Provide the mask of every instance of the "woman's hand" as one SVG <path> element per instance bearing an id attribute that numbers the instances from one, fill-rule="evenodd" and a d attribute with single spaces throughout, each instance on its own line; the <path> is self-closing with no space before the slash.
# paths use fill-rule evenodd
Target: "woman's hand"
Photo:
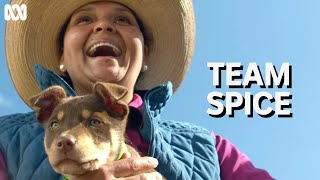
<path id="1" fill-rule="evenodd" d="M 109 163 L 102 166 L 97 170 L 88 172 L 80 176 L 72 178 L 72 180 L 109 180 L 144 180 L 148 179 L 153 180 L 161 180 L 162 178 L 161 174 L 157 172 L 152 170 L 157 167 L 158 163 L 157 159 L 150 157 L 138 157 L 126 158 L 131 156 L 125 153 L 121 160 L 116 161 Z"/>

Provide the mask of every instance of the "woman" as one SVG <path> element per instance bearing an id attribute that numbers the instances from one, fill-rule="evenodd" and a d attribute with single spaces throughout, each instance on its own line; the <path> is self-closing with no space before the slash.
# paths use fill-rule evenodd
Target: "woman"
<path id="1" fill-rule="evenodd" d="M 90 172 L 78 177 L 78 179 L 113 179 L 117 178 L 126 179 L 160 179 L 162 175 L 168 179 L 265 179 L 272 179 L 266 171 L 255 169 L 249 160 L 228 142 L 202 128 L 187 124 L 161 120 L 159 115 L 166 102 L 182 81 L 190 63 L 193 51 L 194 37 L 194 20 L 191 2 L 182 0 L 172 2 L 168 0 L 156 1 L 137 1 L 123 0 L 115 1 L 73 0 L 66 1 L 54 0 L 25 2 L 28 8 L 28 20 L 24 22 L 8 22 L 6 30 L 6 52 L 10 73 L 16 88 L 22 98 L 26 101 L 39 91 L 32 75 L 32 67 L 34 66 L 35 78 L 40 88 L 44 89 L 54 84 L 62 85 L 69 95 L 82 95 L 91 93 L 92 85 L 98 81 L 115 83 L 127 87 L 129 91 L 126 101 L 131 108 L 128 126 L 126 133 L 129 139 L 145 157 L 136 159 L 130 158 L 130 154 L 125 154 L 122 160 L 102 166 L 99 170 Z M 35 121 L 35 112 L 11 115 L 0 118 L 0 150 L 4 160 L 0 161 L 1 172 L 11 179 L 58 179 L 63 177 L 54 173 L 48 162 L 43 147 L 43 130 Z M 142 170 L 147 170 L 155 168 L 160 173 L 138 173 Z M 47 67 L 51 72 L 36 63 Z"/>

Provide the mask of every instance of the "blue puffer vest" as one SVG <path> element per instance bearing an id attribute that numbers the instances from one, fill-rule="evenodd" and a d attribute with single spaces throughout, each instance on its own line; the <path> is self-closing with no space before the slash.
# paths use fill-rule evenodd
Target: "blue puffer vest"
<path id="1" fill-rule="evenodd" d="M 161 111 L 172 94 L 172 86 L 170 82 L 165 85 L 162 85 L 147 92 L 144 97 L 144 126 L 139 130 L 144 140 L 150 143 L 149 155 L 158 159 L 159 163 L 157 170 L 169 180 L 211 180 L 220 179 L 219 174 L 220 171 L 217 153 L 215 147 L 215 140 L 207 130 L 190 124 L 170 121 L 165 121 L 159 118 Z M 0 150 L 5 159 L 8 170 L 9 179 L 28 180 L 41 180 L 45 179 L 50 180 L 64 179 L 61 175 L 57 174 L 52 170 L 44 150 L 43 143 L 44 132 L 42 127 L 36 121 L 34 112 L 22 114 L 16 114 L 0 117 Z M 36 79 L 42 90 L 52 85 L 60 85 L 64 87 L 69 95 L 75 95 L 74 91 L 62 78 L 38 65 L 35 67 Z"/>

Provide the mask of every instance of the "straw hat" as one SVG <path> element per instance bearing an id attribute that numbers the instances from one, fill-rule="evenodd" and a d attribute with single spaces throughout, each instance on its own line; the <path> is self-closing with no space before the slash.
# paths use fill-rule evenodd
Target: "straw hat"
<path id="1" fill-rule="evenodd" d="M 86 4 L 98 0 L 11 0 L 11 4 L 27 5 L 27 21 L 7 21 L 5 34 L 6 58 L 11 77 L 15 87 L 21 97 L 27 104 L 30 97 L 38 93 L 40 90 L 34 78 L 33 67 L 36 64 L 40 64 L 52 71 L 59 73 L 58 37 L 63 26 L 74 10 Z M 151 33 L 152 37 L 152 45 L 149 51 L 148 64 L 148 70 L 140 76 L 136 85 L 136 89 L 149 89 L 167 81 L 171 81 L 173 85 L 173 89 L 176 90 L 183 80 L 191 62 L 194 47 L 195 33 L 194 13 L 191 0 L 112 0 L 128 7 L 136 13 L 143 23 L 147 32 Z"/>

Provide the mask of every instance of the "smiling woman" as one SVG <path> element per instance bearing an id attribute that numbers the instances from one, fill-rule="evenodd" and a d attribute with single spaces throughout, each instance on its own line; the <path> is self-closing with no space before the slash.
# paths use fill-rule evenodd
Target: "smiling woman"
<path id="1" fill-rule="evenodd" d="M 44 0 L 42 1 L 26 1 L 29 12 L 28 19 L 25 23 L 13 22 L 7 23 L 6 30 L 6 45 L 7 61 L 12 79 L 19 94 L 26 102 L 32 96 L 38 93 L 40 89 L 45 89 L 53 85 L 61 85 L 69 96 L 84 95 L 92 93 L 92 86 L 97 82 L 101 82 L 117 84 L 125 87 L 128 91 L 123 100 L 130 108 L 126 132 L 129 141 L 144 157 L 133 157 L 126 151 L 120 161 L 108 162 L 94 169 L 77 176 L 73 179 L 159 179 L 163 176 L 167 179 L 255 179 L 263 180 L 272 179 L 266 171 L 255 168 L 246 156 L 241 153 L 229 142 L 203 128 L 189 124 L 163 120 L 159 115 L 174 91 L 179 87 L 190 65 L 193 52 L 195 29 L 193 8 L 190 0 L 133 1 L 129 0 L 97 1 L 93 0 L 71 0 L 67 1 L 55 0 Z M 29 113 L 9 115 L 0 118 L 0 157 L 4 156 L 4 161 L 0 161 L 0 173 L 4 174 L 11 179 L 62 179 L 61 175 L 54 172 L 47 159 L 43 146 L 43 128 L 36 123 L 34 111 Z M 152 46 L 149 42 L 152 36 Z"/>
<path id="2" fill-rule="evenodd" d="M 144 44 L 143 36 L 135 17 L 128 8 L 116 3 L 100 2 L 83 6 L 73 13 L 64 36 L 64 43 L 62 55 L 59 64 L 63 64 L 73 83 L 73 86 L 78 95 L 82 95 L 90 93 L 95 82 L 110 82 L 119 84 L 128 88 L 129 94 L 133 94 L 135 84 L 139 74 L 142 70 L 143 64 L 146 64 L 147 48 Z M 131 102 L 132 96 L 128 96 L 126 100 L 127 103 Z"/>

